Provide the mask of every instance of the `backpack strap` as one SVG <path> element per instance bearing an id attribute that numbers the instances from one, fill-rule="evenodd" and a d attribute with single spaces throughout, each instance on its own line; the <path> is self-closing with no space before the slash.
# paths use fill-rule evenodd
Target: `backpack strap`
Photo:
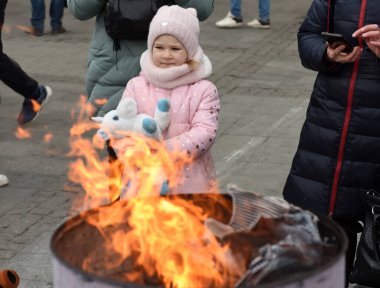
<path id="1" fill-rule="evenodd" d="M 335 4 L 335 0 L 328 0 L 328 6 L 327 21 L 326 25 L 327 29 L 327 32 L 333 32 L 334 30 L 334 18 Z"/>

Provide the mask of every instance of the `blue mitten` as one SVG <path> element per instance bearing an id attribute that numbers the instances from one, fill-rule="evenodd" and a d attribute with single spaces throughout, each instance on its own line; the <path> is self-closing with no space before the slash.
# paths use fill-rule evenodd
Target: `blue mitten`
<path id="1" fill-rule="evenodd" d="M 169 192 L 169 185 L 168 181 L 164 181 L 161 188 L 160 195 L 163 196 L 167 195 Z"/>
<path id="2" fill-rule="evenodd" d="M 107 132 L 103 129 L 99 129 L 97 132 L 97 135 L 103 139 L 105 141 L 110 140 L 110 138 Z"/>

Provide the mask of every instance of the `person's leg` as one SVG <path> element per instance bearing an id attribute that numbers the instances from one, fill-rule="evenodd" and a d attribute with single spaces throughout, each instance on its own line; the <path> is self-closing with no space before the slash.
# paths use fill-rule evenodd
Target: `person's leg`
<path id="1" fill-rule="evenodd" d="M 66 0 L 50 0 L 50 9 L 49 11 L 51 20 L 50 22 L 53 34 L 55 31 L 59 31 L 62 27 L 62 19 L 64 12 L 64 1 Z"/>
<path id="2" fill-rule="evenodd" d="M 259 19 L 255 19 L 247 23 L 248 28 L 249 27 L 262 29 L 266 29 L 270 28 L 270 0 L 258 0 Z"/>
<path id="3" fill-rule="evenodd" d="M 43 85 L 39 85 L 37 81 L 32 78 L 13 60 L 4 53 L 1 48 L 0 55 L 0 80 L 10 88 L 25 98 L 21 111 L 17 119 L 20 125 L 25 124 L 35 119 L 41 109 L 49 100 L 52 94 L 51 88 Z M 34 101 L 39 106 L 33 105 L 33 101 Z M 2 44 L 0 40 L 1 45 L 0 46 L 2 49 Z"/>
<path id="4" fill-rule="evenodd" d="M 258 2 L 259 16 L 259 20 L 263 21 L 264 22 L 269 22 L 270 18 L 270 0 L 259 0 Z"/>
<path id="5" fill-rule="evenodd" d="M 233 28 L 242 26 L 243 22 L 241 8 L 241 0 L 230 0 L 230 10 L 226 16 L 226 17 L 222 19 L 215 23 L 217 27 L 222 28 Z"/>
<path id="6" fill-rule="evenodd" d="M 30 20 L 32 27 L 36 29 L 38 32 L 43 33 L 44 29 L 45 11 L 45 0 L 31 0 L 32 8 L 32 16 Z"/>
<path id="7" fill-rule="evenodd" d="M 7 0 L 0 0 L 0 26 L 1 24 L 0 31 L 1 31 L 3 23 L 4 23 L 5 11 L 7 3 Z"/>
<path id="8" fill-rule="evenodd" d="M 31 99 L 31 98 L 35 99 L 38 98 L 38 92 L 37 90 L 38 86 L 38 82 L 26 74 L 22 68 L 13 60 L 5 54 L 1 52 L 0 55 L 0 80 L 4 82 L 7 86 L 25 98 Z"/>
<path id="9" fill-rule="evenodd" d="M 0 80 L 4 82 L 7 86 L 25 98 L 32 98 L 36 99 L 38 96 L 38 92 L 37 90 L 38 86 L 38 82 L 25 73 L 23 69 L 13 60 L 4 53 L 3 52 L 3 47 L 1 37 L 1 29 L 0 31 Z"/>
<path id="10" fill-rule="evenodd" d="M 6 4 L 6 0 L 0 0 L 0 80 L 10 88 L 19 94 L 21 94 L 25 99 L 23 103 L 22 109 L 18 117 L 19 124 L 25 124 L 35 119 L 43 105 L 47 104 L 52 94 L 51 88 L 47 86 L 39 85 L 38 82 L 25 73 L 23 69 L 16 62 L 6 55 L 3 51 L 2 38 L 1 40 L 2 25 L 4 22 L 4 12 Z"/>
<path id="11" fill-rule="evenodd" d="M 241 0 L 230 0 L 230 11 L 231 13 L 235 18 L 242 19 L 241 2 Z"/>
<path id="12" fill-rule="evenodd" d="M 25 98 L 22 107 L 21 111 L 17 118 L 18 123 L 21 125 L 27 124 L 36 118 L 43 106 L 48 103 L 52 95 L 52 91 L 50 87 L 38 84 L 38 82 L 25 73 L 23 69 L 13 60 L 1 51 L 0 56 L 0 80 L 10 88 Z"/>
<path id="13" fill-rule="evenodd" d="M 15 61 L 9 57 L 3 52 L 2 35 L 2 27 L 0 27 L 0 80 L 10 88 L 25 98 L 38 98 L 37 90 L 38 86 L 38 82 L 26 74 L 22 68 Z M 6 1 L 0 0 L 0 23 L 4 23 L 4 16 L 5 12 Z"/>
<path id="14" fill-rule="evenodd" d="M 1 38 L 1 32 L 4 21 L 5 8 L 6 8 L 7 1 L 5 0 L 0 0 L 0 50 L 1 56 L 3 50 Z M 9 181 L 6 175 L 0 174 L 0 187 L 6 186 L 9 182 Z M 1 63 L 0 66 L 1 67 L 2 67 Z"/>

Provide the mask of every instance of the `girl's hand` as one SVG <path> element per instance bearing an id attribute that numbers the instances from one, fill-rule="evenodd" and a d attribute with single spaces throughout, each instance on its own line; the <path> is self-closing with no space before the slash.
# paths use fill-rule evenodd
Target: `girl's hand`
<path id="1" fill-rule="evenodd" d="M 352 36 L 355 37 L 362 37 L 365 41 L 369 49 L 379 58 L 380 58 L 380 30 L 379 25 L 375 24 L 369 24 L 355 31 Z"/>
<path id="2" fill-rule="evenodd" d="M 327 43 L 328 45 L 326 55 L 327 59 L 331 62 L 345 63 L 354 62 L 358 56 L 359 54 L 359 48 L 358 46 L 354 47 L 353 51 L 349 53 L 347 53 L 341 52 L 345 49 L 346 45 L 342 45 L 335 47 L 332 46 Z"/>

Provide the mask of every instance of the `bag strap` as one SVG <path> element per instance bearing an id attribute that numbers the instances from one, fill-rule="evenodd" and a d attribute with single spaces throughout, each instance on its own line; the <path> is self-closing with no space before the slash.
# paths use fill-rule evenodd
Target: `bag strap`
<path id="1" fill-rule="evenodd" d="M 334 20 L 335 4 L 335 0 L 328 0 L 328 6 L 327 23 L 327 32 L 334 32 Z"/>

